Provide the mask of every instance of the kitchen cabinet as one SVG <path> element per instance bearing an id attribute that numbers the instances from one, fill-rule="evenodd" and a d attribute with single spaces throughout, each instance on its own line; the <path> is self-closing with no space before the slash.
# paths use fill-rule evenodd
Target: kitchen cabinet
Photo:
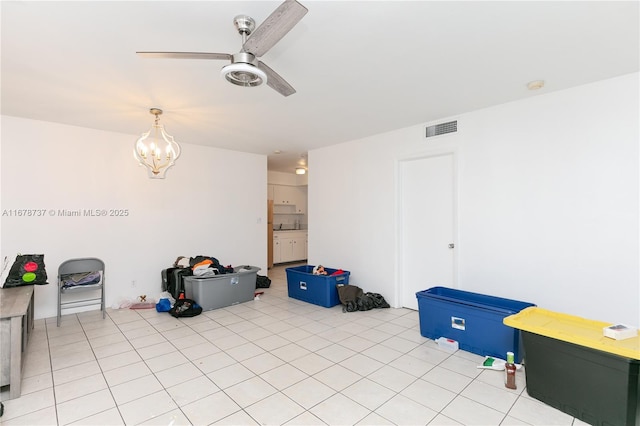
<path id="1" fill-rule="evenodd" d="M 294 187 L 293 200 L 294 200 L 295 212 L 299 214 L 306 214 L 307 200 L 307 186 L 300 186 Z"/>
<path id="2" fill-rule="evenodd" d="M 295 205 L 296 196 L 297 191 L 296 187 L 292 186 L 278 185 L 273 185 L 273 196 L 274 204 L 279 205 Z"/>
<path id="3" fill-rule="evenodd" d="M 281 263 L 306 260 L 307 256 L 307 235 L 306 231 L 299 232 L 291 231 L 287 231 L 283 232 L 274 232 L 274 263 Z"/>
<path id="4" fill-rule="evenodd" d="M 297 236 L 299 237 L 292 238 L 292 261 L 301 260 L 306 260 L 306 236 Z"/>
<path id="5" fill-rule="evenodd" d="M 273 264 L 282 263 L 282 257 L 281 252 L 282 254 L 279 236 L 274 234 L 273 239 Z"/>
<path id="6" fill-rule="evenodd" d="M 293 206 L 294 208 L 291 213 L 302 214 L 306 214 L 307 198 L 307 186 L 268 185 L 268 199 L 274 199 L 274 204 L 279 205 Z"/>

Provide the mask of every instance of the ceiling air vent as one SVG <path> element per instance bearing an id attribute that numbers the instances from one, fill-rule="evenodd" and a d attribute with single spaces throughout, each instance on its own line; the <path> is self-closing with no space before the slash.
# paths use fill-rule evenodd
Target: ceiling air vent
<path id="1" fill-rule="evenodd" d="M 426 138 L 437 136 L 448 133 L 457 132 L 457 120 L 455 121 L 447 122 L 434 125 L 426 127 Z"/>

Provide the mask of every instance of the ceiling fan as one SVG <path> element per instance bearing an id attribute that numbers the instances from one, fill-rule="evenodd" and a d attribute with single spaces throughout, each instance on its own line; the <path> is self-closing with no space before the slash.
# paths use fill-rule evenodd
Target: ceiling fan
<path id="1" fill-rule="evenodd" d="M 266 82 L 268 86 L 284 96 L 288 96 L 296 92 L 294 88 L 272 69 L 258 59 L 270 49 L 300 21 L 309 10 L 295 0 L 287 0 L 273 11 L 261 25 L 256 28 L 255 22 L 251 17 L 244 15 L 239 15 L 234 18 L 234 25 L 242 37 L 242 50 L 236 54 L 197 52 L 155 52 L 149 51 L 135 52 L 140 56 L 148 58 L 203 59 L 228 60 L 232 62 L 222 68 L 221 73 L 230 82 L 239 86 L 254 87 Z"/>

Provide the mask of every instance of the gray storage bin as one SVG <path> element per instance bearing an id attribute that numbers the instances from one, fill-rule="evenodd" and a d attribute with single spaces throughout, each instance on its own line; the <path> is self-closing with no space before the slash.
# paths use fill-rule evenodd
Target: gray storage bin
<path id="1" fill-rule="evenodd" d="M 194 300 L 202 307 L 204 311 L 225 307 L 249 301 L 254 299 L 256 285 L 257 273 L 260 269 L 259 267 L 251 266 L 234 267 L 234 273 L 222 274 L 211 277 L 202 278 L 195 276 L 184 276 L 185 297 Z"/>

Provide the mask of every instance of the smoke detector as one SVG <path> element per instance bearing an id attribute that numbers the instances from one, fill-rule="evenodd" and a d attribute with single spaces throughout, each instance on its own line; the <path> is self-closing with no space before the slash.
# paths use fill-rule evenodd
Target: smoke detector
<path id="1" fill-rule="evenodd" d="M 545 82 L 543 81 L 545 80 L 536 80 L 529 82 L 527 85 L 528 90 L 538 90 L 544 87 Z"/>

